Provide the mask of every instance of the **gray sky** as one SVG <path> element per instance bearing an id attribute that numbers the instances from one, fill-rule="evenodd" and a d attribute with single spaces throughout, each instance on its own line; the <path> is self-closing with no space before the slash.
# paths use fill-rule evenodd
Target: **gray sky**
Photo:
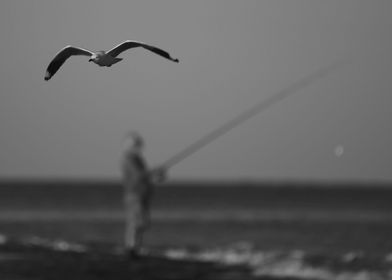
<path id="1" fill-rule="evenodd" d="M 133 129 L 140 131 L 147 141 L 147 159 L 152 164 L 163 162 L 199 138 L 260 101 L 334 60 L 349 56 L 354 57 L 354 63 L 298 92 L 241 125 L 185 160 L 171 170 L 172 178 L 221 179 L 317 179 L 392 180 L 391 113 L 392 98 L 391 65 L 392 1 L 344 0 L 273 0 L 235 1 L 227 0 L 127 1 L 72 0 L 64 1 L 42 0 L 5 0 L 0 3 L 0 90 L 0 176 L 77 177 L 118 177 L 122 134 Z M 69 44 L 94 50 L 108 49 L 126 39 L 135 39 L 159 46 L 181 60 L 176 64 L 141 49 L 126 52 L 120 55 L 126 59 L 111 68 L 101 68 L 88 62 L 86 57 L 71 58 L 48 83 L 43 80 L 45 69 L 52 58 L 60 49 Z"/>

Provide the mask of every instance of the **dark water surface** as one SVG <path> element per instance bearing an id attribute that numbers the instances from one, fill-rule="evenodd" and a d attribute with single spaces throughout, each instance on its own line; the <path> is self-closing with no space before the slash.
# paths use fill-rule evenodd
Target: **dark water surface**
<path id="1" fill-rule="evenodd" d="M 163 252 L 172 258 L 209 260 L 228 263 L 244 263 L 252 268 L 255 275 L 259 275 L 321 279 L 391 279 L 392 272 L 392 186 L 375 184 L 338 184 L 230 183 L 193 183 L 180 182 L 156 187 L 152 212 L 153 222 L 145 241 L 146 248 Z M 11 240 L 57 248 L 83 248 L 90 244 L 121 248 L 123 231 L 122 192 L 120 184 L 116 182 L 38 181 L 4 182 L 0 186 L 0 232 L 4 244 Z"/>

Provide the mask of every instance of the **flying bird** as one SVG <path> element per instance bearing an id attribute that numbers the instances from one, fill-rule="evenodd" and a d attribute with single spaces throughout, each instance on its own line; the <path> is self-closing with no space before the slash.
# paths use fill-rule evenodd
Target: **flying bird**
<path id="1" fill-rule="evenodd" d="M 107 51 L 103 51 L 93 52 L 92 51 L 68 45 L 61 50 L 48 65 L 44 79 L 47 81 L 53 76 L 69 57 L 74 56 L 79 56 L 81 55 L 90 57 L 89 62 L 93 62 L 100 66 L 104 66 L 109 67 L 123 59 L 116 57 L 121 53 L 132 48 L 141 47 L 157 54 L 167 59 L 177 63 L 179 62 L 179 60 L 171 57 L 169 53 L 161 49 L 154 46 L 149 45 L 142 42 L 127 40 Z"/>

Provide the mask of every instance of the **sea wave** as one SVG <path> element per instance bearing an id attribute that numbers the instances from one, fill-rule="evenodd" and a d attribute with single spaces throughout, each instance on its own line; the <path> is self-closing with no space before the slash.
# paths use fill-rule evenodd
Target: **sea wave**
<path id="1" fill-rule="evenodd" d="M 87 252 L 87 246 L 79 243 L 71 242 L 61 239 L 52 240 L 36 236 L 31 236 L 33 237 L 28 237 L 21 240 L 20 243 L 27 246 L 31 247 L 31 246 L 49 249 L 51 250 L 58 251 L 79 252 L 79 253 L 83 252 Z"/>
<path id="2" fill-rule="evenodd" d="M 241 242 L 225 248 L 216 248 L 193 251 L 185 248 L 169 249 L 165 252 L 168 258 L 179 259 L 188 259 L 217 262 L 228 265 L 246 265 L 252 269 L 254 276 L 263 276 L 287 278 L 331 280 L 388 280 L 392 279 L 392 264 L 390 260 L 390 254 L 377 260 L 369 258 L 361 252 L 348 252 L 341 255 L 331 256 L 311 254 L 302 250 L 286 251 L 266 251 L 254 250 L 252 245 L 247 242 Z"/>
<path id="3" fill-rule="evenodd" d="M 306 221 L 315 222 L 319 221 L 328 222 L 344 222 L 348 221 L 367 222 L 392 222 L 392 213 L 377 211 L 342 211 L 320 210 L 223 210 L 185 210 L 156 210 L 152 211 L 152 219 L 159 221 L 209 221 L 213 222 L 224 221 L 250 222 L 279 221 Z M 0 211 L 0 221 L 62 221 L 66 220 L 87 221 L 92 221 L 96 220 L 101 221 L 109 220 L 114 221 L 124 219 L 124 212 L 119 210 L 99 211 L 76 211 L 36 210 L 32 211 L 28 210 L 13 210 L 11 211 Z"/>
<path id="4" fill-rule="evenodd" d="M 300 250 L 287 251 L 275 250 L 264 251 L 256 249 L 251 242 L 238 242 L 229 246 L 210 248 L 162 248 L 144 252 L 151 255 L 158 254 L 169 259 L 180 260 L 192 260 L 219 263 L 228 266 L 242 265 L 249 267 L 255 277 L 266 277 L 327 280 L 392 280 L 392 253 L 376 258 L 368 256 L 363 252 L 352 251 L 337 255 L 316 254 Z M 34 252 L 41 250 L 80 253 L 94 253 L 102 245 L 98 244 L 84 244 L 58 239 L 47 239 L 35 236 L 26 237 L 19 240 L 15 240 L 4 235 L 0 235 L 0 262 L 5 260 L 19 258 L 28 258 L 29 256 L 25 254 L 18 255 L 5 253 L 4 248 L 15 247 L 24 247 Z M 112 246 L 105 253 L 118 255 L 122 253 L 119 247 Z"/>

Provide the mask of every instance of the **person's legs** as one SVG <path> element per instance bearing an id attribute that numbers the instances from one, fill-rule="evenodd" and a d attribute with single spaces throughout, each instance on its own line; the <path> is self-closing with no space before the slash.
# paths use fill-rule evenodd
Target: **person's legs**
<path id="1" fill-rule="evenodd" d="M 137 229 L 138 225 L 137 208 L 137 200 L 134 195 L 128 194 L 125 198 L 125 223 L 124 242 L 125 250 L 128 255 L 134 255 L 137 250 Z"/>
<path id="2" fill-rule="evenodd" d="M 126 219 L 125 230 L 125 241 L 124 239 L 125 245 L 125 249 L 128 251 L 134 249 L 136 246 L 136 226 L 133 220 L 128 218 Z"/>
<path id="3" fill-rule="evenodd" d="M 131 258 L 135 258 L 139 256 L 140 250 L 142 246 L 143 239 L 143 235 L 145 230 L 145 223 L 144 212 L 142 208 L 142 204 L 139 198 L 131 201 L 129 199 L 130 204 L 127 205 L 125 214 L 126 216 L 125 242 L 125 248 L 127 253 Z"/>
<path id="4" fill-rule="evenodd" d="M 136 249 L 139 254 L 142 246 L 144 230 L 142 227 L 138 227 L 136 230 L 135 239 L 135 249 Z"/>

